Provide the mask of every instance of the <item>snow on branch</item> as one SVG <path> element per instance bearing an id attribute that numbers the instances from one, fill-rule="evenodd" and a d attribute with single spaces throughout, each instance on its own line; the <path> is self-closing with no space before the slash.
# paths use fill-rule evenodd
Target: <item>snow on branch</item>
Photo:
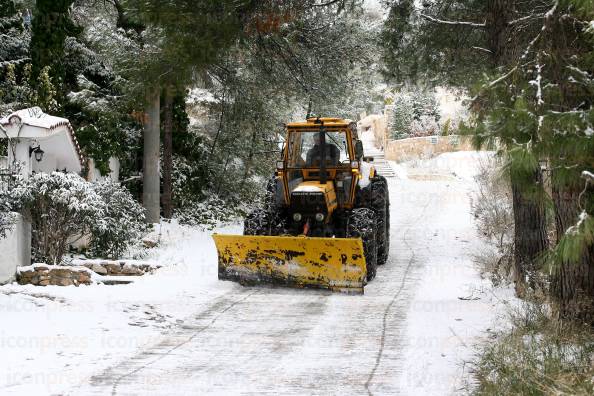
<path id="1" fill-rule="evenodd" d="M 343 0 L 332 0 L 327 2 L 319 4 L 312 4 L 312 6 L 317 7 L 326 7 L 340 2 Z"/>
<path id="2" fill-rule="evenodd" d="M 509 25 L 513 25 L 532 19 L 540 19 L 544 17 L 545 16 L 544 14 L 540 14 L 536 15 L 531 14 L 508 22 L 506 23 Z"/>
<path id="3" fill-rule="evenodd" d="M 471 48 L 479 51 L 484 52 L 491 54 L 492 54 L 492 51 L 486 48 L 474 46 Z"/>
<path id="4" fill-rule="evenodd" d="M 537 104 L 538 106 L 542 106 L 544 103 L 542 96 L 542 72 L 543 66 L 537 63 L 536 68 L 537 74 L 536 79 L 530 81 L 529 84 L 535 86 L 537 90 L 536 94 Z"/>
<path id="5" fill-rule="evenodd" d="M 582 176 L 583 180 L 584 179 L 589 183 L 593 183 L 594 185 L 594 173 L 587 171 L 583 171 L 581 176 Z"/>
<path id="6" fill-rule="evenodd" d="M 421 13 L 420 16 L 432 22 L 442 24 L 458 26 L 465 26 L 477 28 L 482 28 L 486 27 L 486 23 L 478 23 L 463 21 L 455 21 L 443 20 L 435 18 L 425 14 Z"/>

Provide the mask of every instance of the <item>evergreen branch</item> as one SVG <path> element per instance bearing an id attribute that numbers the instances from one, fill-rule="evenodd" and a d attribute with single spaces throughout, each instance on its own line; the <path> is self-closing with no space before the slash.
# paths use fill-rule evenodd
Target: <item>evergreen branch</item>
<path id="1" fill-rule="evenodd" d="M 484 28 L 486 27 L 486 23 L 478 23 L 463 21 L 454 21 L 444 20 L 438 19 L 422 13 L 420 13 L 420 16 L 432 22 L 441 24 L 457 26 L 465 26 L 477 28 Z"/>
<path id="2" fill-rule="evenodd" d="M 538 41 L 542 36 L 542 33 L 546 31 L 547 27 L 547 20 L 552 17 L 552 16 L 555 12 L 558 6 L 559 2 L 558 0 L 557 0 L 551 9 L 544 14 L 545 22 L 542 27 L 540 31 L 532 41 L 531 41 L 526 49 L 520 59 L 522 60 L 526 58 L 532 49 L 532 48 Z"/>
<path id="3" fill-rule="evenodd" d="M 526 49 L 520 59 L 522 60 L 526 58 L 530 52 L 532 48 L 540 38 L 542 35 L 542 30 L 543 32 L 545 28 L 543 25 L 543 28 L 536 36 L 528 45 Z"/>
<path id="4" fill-rule="evenodd" d="M 514 66 L 510 71 L 496 79 L 492 81 L 488 84 L 480 89 L 480 91 L 476 96 L 471 99 L 470 105 L 472 106 L 479 99 L 481 95 L 484 91 L 493 87 L 499 83 L 503 81 L 512 75 L 518 68 L 518 66 Z"/>

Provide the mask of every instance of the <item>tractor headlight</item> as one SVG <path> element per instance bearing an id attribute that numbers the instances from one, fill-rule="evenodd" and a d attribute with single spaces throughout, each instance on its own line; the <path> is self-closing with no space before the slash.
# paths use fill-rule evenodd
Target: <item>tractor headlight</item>
<path id="1" fill-rule="evenodd" d="M 302 215 L 299 213 L 294 213 L 293 216 L 293 220 L 297 222 L 301 221 L 302 219 Z"/>
<path id="2" fill-rule="evenodd" d="M 359 162 L 357 161 L 351 161 L 351 168 L 358 168 L 359 166 Z"/>
<path id="3" fill-rule="evenodd" d="M 316 221 L 321 222 L 324 220 L 325 216 L 323 213 L 317 213 L 315 216 Z"/>

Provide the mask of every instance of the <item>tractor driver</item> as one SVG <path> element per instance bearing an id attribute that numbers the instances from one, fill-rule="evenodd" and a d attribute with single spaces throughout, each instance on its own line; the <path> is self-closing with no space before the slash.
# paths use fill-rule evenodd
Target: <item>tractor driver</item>
<path id="1" fill-rule="evenodd" d="M 314 145 L 308 152 L 306 158 L 306 167 L 315 167 L 320 166 L 322 153 L 321 136 L 322 132 L 314 134 Z M 336 166 L 339 164 L 340 154 L 340 150 L 333 144 L 325 142 L 325 154 L 326 164 L 330 166 Z"/>

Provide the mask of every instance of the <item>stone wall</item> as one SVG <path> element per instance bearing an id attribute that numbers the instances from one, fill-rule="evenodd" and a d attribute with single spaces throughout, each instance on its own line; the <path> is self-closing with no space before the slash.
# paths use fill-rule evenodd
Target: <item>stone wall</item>
<path id="1" fill-rule="evenodd" d="M 91 284 L 93 273 L 88 269 L 84 267 L 75 267 L 53 266 L 42 264 L 35 264 L 35 265 L 19 268 L 17 274 L 17 280 L 19 284 L 30 284 L 38 286 L 46 286 L 50 285 L 65 286 L 78 286 L 82 284 Z"/>
<path id="2" fill-rule="evenodd" d="M 19 284 L 29 284 L 37 286 L 46 286 L 50 285 L 63 286 L 78 286 L 82 284 L 100 283 L 107 284 L 125 284 L 133 282 L 135 278 L 146 274 L 150 274 L 157 270 L 161 265 L 153 262 L 130 260 L 122 260 L 118 261 L 110 260 L 77 260 L 72 261 L 71 265 L 56 266 L 52 266 L 44 264 L 36 264 L 18 268 L 16 278 Z"/>
<path id="3" fill-rule="evenodd" d="M 413 159 L 427 159 L 438 155 L 447 152 L 466 151 L 470 151 L 474 150 L 471 143 L 470 137 L 454 135 L 448 136 L 432 136 L 389 141 L 385 149 L 385 153 L 386 159 L 398 162 L 401 162 Z"/>

